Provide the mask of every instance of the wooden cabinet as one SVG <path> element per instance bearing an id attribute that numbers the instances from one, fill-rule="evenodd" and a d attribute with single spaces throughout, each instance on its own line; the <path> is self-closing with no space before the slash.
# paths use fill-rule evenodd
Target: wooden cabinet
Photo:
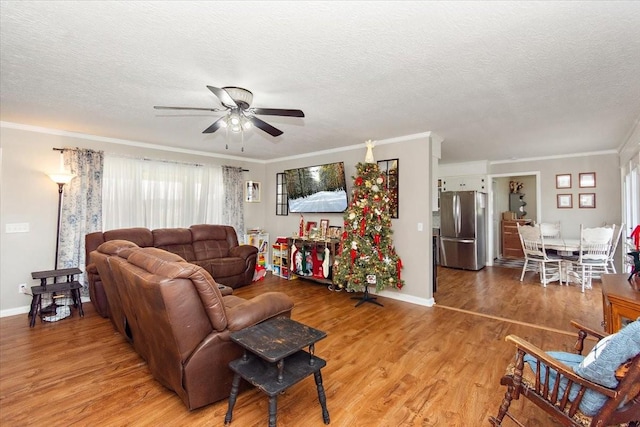
<path id="1" fill-rule="evenodd" d="M 287 279 L 288 279 L 289 275 L 289 258 L 288 243 L 286 238 L 282 237 L 278 237 L 275 242 L 272 246 L 272 271 L 274 275 Z"/>
<path id="2" fill-rule="evenodd" d="M 628 281 L 628 274 L 602 274 L 602 281 L 604 327 L 605 331 L 610 334 L 615 333 L 628 323 L 637 319 L 640 315 L 640 278 L 635 277 Z"/>
<path id="3" fill-rule="evenodd" d="M 523 219 L 519 220 L 503 220 L 501 225 L 502 255 L 503 258 L 524 258 L 524 255 L 518 233 L 517 224 L 524 225 L 532 223 L 530 219 Z"/>
<path id="4" fill-rule="evenodd" d="M 441 180 L 442 191 L 472 191 L 487 192 L 486 177 L 481 175 L 476 176 L 443 177 Z"/>
<path id="5" fill-rule="evenodd" d="M 335 256 L 339 254 L 340 248 L 340 239 L 320 240 L 315 240 L 300 238 L 288 238 L 289 256 L 289 275 L 290 279 L 298 277 L 328 284 L 333 284 L 332 278 L 333 266 Z"/>

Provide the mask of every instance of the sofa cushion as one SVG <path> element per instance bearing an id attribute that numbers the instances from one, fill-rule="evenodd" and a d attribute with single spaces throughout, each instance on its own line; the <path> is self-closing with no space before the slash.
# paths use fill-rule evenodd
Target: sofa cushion
<path id="1" fill-rule="evenodd" d="M 191 231 L 186 228 L 165 228 L 152 230 L 152 233 L 154 241 L 153 246 L 160 249 L 163 249 L 178 255 L 187 261 L 191 262 L 196 259 L 192 243 L 192 238 Z"/>
<path id="2" fill-rule="evenodd" d="M 132 250 L 140 247 L 133 242 L 126 240 L 117 240 L 110 240 L 106 242 L 101 244 L 97 249 L 97 251 L 103 254 L 108 255 L 117 255 L 121 257 L 126 258 L 130 255 Z"/>
<path id="3" fill-rule="evenodd" d="M 218 331 L 224 330 L 227 326 L 227 320 L 222 301 L 222 296 L 217 285 L 209 273 L 201 267 L 187 262 L 183 259 L 175 254 L 156 248 L 146 248 L 132 253 L 127 261 L 149 272 L 158 275 L 171 279 L 187 279 L 191 280 L 197 291 L 206 313 L 214 329 Z"/>
<path id="4" fill-rule="evenodd" d="M 104 232 L 104 241 L 115 240 L 127 240 L 136 244 L 141 247 L 149 247 L 153 246 L 153 236 L 151 230 L 141 227 L 137 227 L 133 228 L 129 228 L 109 230 Z"/>
<path id="5" fill-rule="evenodd" d="M 194 225 L 190 227 L 196 260 L 205 260 L 215 258 L 223 258 L 228 256 L 230 247 L 235 246 L 228 240 L 232 240 L 228 233 L 231 228 L 235 237 L 235 232 L 232 227 L 227 226 L 199 225 Z M 236 244 L 237 246 L 237 237 Z"/>

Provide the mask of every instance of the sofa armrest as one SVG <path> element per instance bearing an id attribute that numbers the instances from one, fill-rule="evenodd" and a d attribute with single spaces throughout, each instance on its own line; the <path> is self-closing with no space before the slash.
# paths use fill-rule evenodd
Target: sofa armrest
<path id="1" fill-rule="evenodd" d="M 86 267 L 85 271 L 87 274 L 94 275 L 99 275 L 97 268 L 95 263 L 89 263 Z"/>
<path id="2" fill-rule="evenodd" d="M 293 300 L 287 295 L 281 292 L 268 292 L 257 296 L 249 300 L 243 300 L 234 296 L 228 296 L 224 297 L 227 319 L 227 326 L 230 331 L 236 331 L 259 323 L 270 318 L 282 315 L 289 316 L 294 305 Z"/>
<path id="3" fill-rule="evenodd" d="M 258 250 L 255 246 L 249 245 L 238 245 L 240 246 L 231 247 L 229 250 L 229 257 L 239 257 L 243 259 L 246 259 L 253 255 L 257 254 Z"/>

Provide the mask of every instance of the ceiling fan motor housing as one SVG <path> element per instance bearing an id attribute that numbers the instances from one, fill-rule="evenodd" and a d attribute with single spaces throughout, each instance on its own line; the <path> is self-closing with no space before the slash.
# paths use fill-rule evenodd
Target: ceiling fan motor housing
<path id="1" fill-rule="evenodd" d="M 226 91 L 230 96 L 243 111 L 249 108 L 252 102 L 253 96 L 252 92 L 243 88 L 237 87 L 223 87 L 222 89 Z M 232 108 L 235 106 L 225 104 L 224 101 L 221 101 L 224 106 L 228 108 Z"/>

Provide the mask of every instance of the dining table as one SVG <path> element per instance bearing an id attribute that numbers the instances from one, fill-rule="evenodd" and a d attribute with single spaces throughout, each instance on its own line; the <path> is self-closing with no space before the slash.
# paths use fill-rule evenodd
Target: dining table
<path id="1" fill-rule="evenodd" d="M 574 252 L 578 252 L 580 249 L 580 238 L 544 238 L 544 245 L 545 249 L 549 250 L 553 250 L 557 251 L 559 255 L 564 256 L 571 256 Z"/>
<path id="2" fill-rule="evenodd" d="M 580 238 L 544 238 L 544 246 L 545 250 L 554 250 L 562 257 L 569 257 L 574 255 L 574 253 L 580 250 Z M 573 271 L 573 265 L 570 259 L 567 259 L 562 262 L 563 266 L 560 278 L 561 283 L 563 282 L 567 284 L 570 282 L 581 284 L 581 278 L 577 271 Z"/>

